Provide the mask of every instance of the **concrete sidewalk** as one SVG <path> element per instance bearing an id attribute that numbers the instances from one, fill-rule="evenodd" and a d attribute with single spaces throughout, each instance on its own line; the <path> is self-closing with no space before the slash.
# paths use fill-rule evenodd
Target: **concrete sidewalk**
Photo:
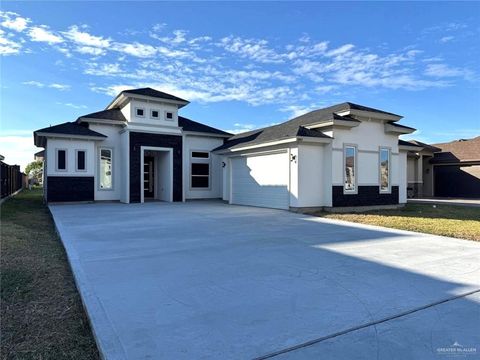
<path id="1" fill-rule="evenodd" d="M 105 204 L 54 205 L 50 207 L 64 244 L 101 351 L 107 359 L 248 359 L 260 357 L 323 338 L 327 340 L 280 355 L 289 358 L 307 358 L 346 359 L 358 355 L 366 359 L 428 359 L 438 357 L 437 347 L 448 347 L 456 341 L 464 346 L 479 346 L 480 326 L 479 298 L 476 294 L 433 305 L 480 289 L 480 243 L 317 218 L 284 211 L 237 206 L 204 201 L 187 203 Z M 329 339 L 328 337 L 341 332 L 345 334 Z M 412 314 L 405 313 L 424 307 Z M 385 320 L 403 314 L 400 318 Z"/>

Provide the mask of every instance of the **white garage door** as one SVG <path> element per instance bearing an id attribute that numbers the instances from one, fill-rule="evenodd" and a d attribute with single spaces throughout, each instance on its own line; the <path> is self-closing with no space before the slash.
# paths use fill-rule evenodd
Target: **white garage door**
<path id="1" fill-rule="evenodd" d="M 231 158 L 231 168 L 232 172 L 231 176 L 232 204 L 238 204 L 282 209 L 289 209 L 289 194 L 288 190 L 289 176 L 289 161 L 287 151 L 279 153 Z"/>

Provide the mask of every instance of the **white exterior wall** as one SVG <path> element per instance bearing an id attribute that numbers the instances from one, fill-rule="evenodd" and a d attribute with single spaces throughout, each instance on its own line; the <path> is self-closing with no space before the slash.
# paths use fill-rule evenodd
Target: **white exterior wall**
<path id="1" fill-rule="evenodd" d="M 221 158 L 221 162 L 225 163 L 225 167 L 222 168 L 222 200 L 227 201 L 231 200 L 230 199 L 230 180 L 231 167 L 230 158 L 226 157 L 227 156 L 222 156 Z"/>
<path id="2" fill-rule="evenodd" d="M 298 145 L 292 145 L 289 150 L 290 154 L 290 159 L 296 159 L 290 162 L 290 178 L 289 189 L 290 207 L 300 207 L 300 192 L 299 185 L 300 187 L 299 180 L 299 153 L 300 153 Z"/>
<path id="3" fill-rule="evenodd" d="M 126 114 L 129 110 L 129 117 L 127 117 L 127 121 L 132 124 L 155 125 L 170 127 L 178 127 L 178 109 L 177 105 L 158 102 L 135 99 L 131 99 L 128 104 L 130 108 L 125 110 Z M 136 108 L 144 108 L 144 117 L 140 117 L 136 116 Z M 151 110 L 155 110 L 159 112 L 159 118 L 151 118 Z M 173 120 L 167 120 L 165 112 L 173 112 Z M 122 112 L 124 111 L 122 108 Z"/>
<path id="4" fill-rule="evenodd" d="M 130 169 L 129 165 L 130 161 L 129 150 L 129 132 L 121 130 L 119 134 L 119 143 L 120 161 L 122 165 L 122 169 L 123 173 L 120 177 L 119 181 L 120 189 L 120 201 L 124 203 L 129 203 L 129 199 L 130 189 L 129 190 L 130 182 Z"/>
<path id="5" fill-rule="evenodd" d="M 299 193 L 297 205 L 299 207 L 318 207 L 324 205 L 324 197 L 323 193 L 324 187 L 324 178 L 325 174 L 324 169 L 324 158 L 323 156 L 324 146 L 318 145 L 310 145 L 300 144 L 298 147 L 299 156 L 298 157 L 298 191 Z"/>
<path id="6" fill-rule="evenodd" d="M 399 183 L 400 172 L 406 171 L 406 167 L 400 171 L 398 157 L 398 136 L 385 133 L 383 122 L 363 120 L 359 126 L 349 129 L 334 129 L 334 139 L 332 145 L 332 181 L 334 186 L 343 186 L 343 149 L 345 144 L 357 146 L 357 186 L 379 185 L 379 147 L 385 147 L 390 148 L 391 152 L 391 177 L 390 181 L 392 186 L 397 186 Z"/>
<path id="7" fill-rule="evenodd" d="M 45 157 L 47 176 L 86 176 L 90 177 L 94 176 L 95 168 L 95 142 L 91 140 L 66 139 L 56 138 L 48 138 L 45 150 L 46 152 L 46 157 Z M 57 171 L 56 160 L 56 149 L 67 150 L 66 159 L 66 170 Z M 76 171 L 76 150 L 86 150 L 86 171 Z"/>
<path id="8" fill-rule="evenodd" d="M 400 170 L 405 169 L 405 171 L 399 171 L 399 178 L 398 182 L 399 190 L 399 203 L 406 203 L 407 201 L 407 170 L 406 172 L 407 164 L 407 152 L 402 150 L 399 154 L 398 159 L 398 169 Z"/>
<path id="9" fill-rule="evenodd" d="M 191 188 L 191 180 L 190 175 L 191 171 L 190 160 L 191 151 L 203 151 L 208 152 L 223 144 L 223 138 L 219 138 L 204 136 L 185 135 L 183 148 L 184 148 L 183 160 L 184 178 L 184 185 L 185 199 L 214 198 L 223 198 L 224 196 L 222 191 L 224 179 L 223 180 L 222 157 L 218 155 L 210 153 L 210 189 L 197 189 Z"/>
<path id="10" fill-rule="evenodd" d="M 122 148 L 121 133 L 122 127 L 118 126 L 94 124 L 90 124 L 90 129 L 107 136 L 105 140 L 97 142 L 95 153 L 95 191 L 94 200 L 120 200 L 125 197 L 122 193 L 122 189 L 124 189 L 124 181 L 121 177 L 128 176 L 129 172 L 125 167 L 125 163 L 123 161 L 125 157 L 122 152 L 126 150 Z M 99 164 L 100 148 L 108 148 L 112 149 L 113 157 L 112 161 L 113 173 L 112 181 L 113 183 L 113 189 L 109 190 L 101 190 L 98 183 L 99 179 L 98 175 L 99 169 Z"/>

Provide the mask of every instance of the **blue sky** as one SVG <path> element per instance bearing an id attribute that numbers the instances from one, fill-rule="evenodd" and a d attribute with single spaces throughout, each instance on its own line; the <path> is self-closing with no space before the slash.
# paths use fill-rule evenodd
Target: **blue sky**
<path id="1" fill-rule="evenodd" d="M 0 17 L 1 93 L 1 128 L 0 151 L 9 163 L 27 164 L 38 150 L 33 146 L 32 131 L 49 125 L 75 120 L 78 116 L 103 109 L 115 94 L 126 88 L 150 86 L 190 100 L 191 104 L 180 111 L 182 115 L 228 131 L 237 132 L 281 122 L 307 111 L 345 101 L 354 102 L 403 115 L 402 123 L 419 129 L 411 138 L 432 143 L 480 135 L 480 2 L 266 2 L 210 3 L 112 2 L 99 2 L 3 2 Z"/>

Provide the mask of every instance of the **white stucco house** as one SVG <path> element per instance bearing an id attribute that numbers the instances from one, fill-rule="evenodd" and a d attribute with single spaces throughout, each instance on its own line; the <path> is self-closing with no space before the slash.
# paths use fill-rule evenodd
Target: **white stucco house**
<path id="1" fill-rule="evenodd" d="M 415 149 L 413 144 L 399 140 L 399 135 L 413 132 L 415 129 L 398 124 L 401 116 L 348 102 L 310 112 L 281 124 L 232 136 L 223 131 L 180 116 L 179 111 L 189 101 L 149 88 L 122 91 L 104 110 L 79 117 L 75 122 L 69 122 L 34 131 L 34 145 L 45 148 L 45 199 L 50 202 L 111 200 L 129 203 L 151 200 L 174 201 L 220 198 L 230 203 L 283 209 L 328 208 L 371 206 L 395 206 L 407 202 L 407 152 Z"/>

